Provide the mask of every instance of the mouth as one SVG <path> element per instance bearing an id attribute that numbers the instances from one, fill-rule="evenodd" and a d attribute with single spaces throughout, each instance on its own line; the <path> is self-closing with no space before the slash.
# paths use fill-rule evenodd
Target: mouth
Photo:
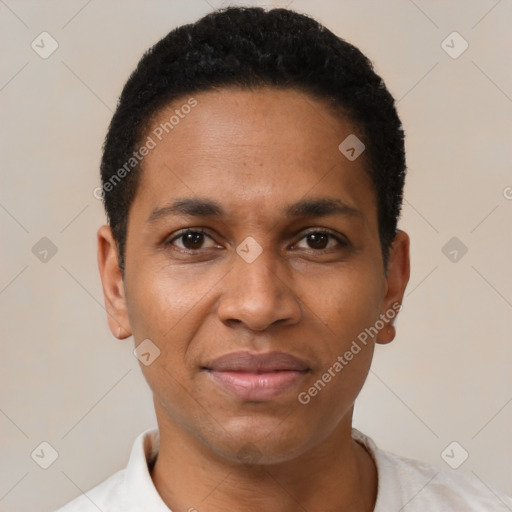
<path id="1" fill-rule="evenodd" d="M 306 362 L 292 355 L 279 352 L 272 352 L 260 354 L 253 354 L 246 352 L 237 352 L 223 356 L 208 363 L 201 368 L 220 386 L 229 393 L 244 401 L 254 401 L 258 402 L 267 401 L 298 387 L 311 369 Z"/>

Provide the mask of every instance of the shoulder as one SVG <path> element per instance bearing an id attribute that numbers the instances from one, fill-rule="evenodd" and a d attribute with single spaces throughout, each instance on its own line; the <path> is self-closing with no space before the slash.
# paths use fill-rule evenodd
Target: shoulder
<path id="1" fill-rule="evenodd" d="M 121 505 L 122 494 L 121 490 L 125 472 L 127 470 L 123 469 L 115 473 L 102 482 L 85 493 L 82 494 L 54 512 L 98 512 L 98 510 L 111 510 L 113 506 Z"/>
<path id="2" fill-rule="evenodd" d="M 407 458 L 379 449 L 370 438 L 356 431 L 353 436 L 357 441 L 363 443 L 375 460 L 378 472 L 378 492 L 375 512 L 384 512 L 395 509 L 400 510 L 406 507 L 409 512 L 447 512 L 464 510 L 466 512 L 487 512 L 491 510 L 497 512 L 510 512 L 512 508 L 512 499 L 500 491 L 491 487 L 474 474 L 468 474 L 455 470 L 441 468 L 434 465 Z"/>
<path id="3" fill-rule="evenodd" d="M 148 509 L 153 512 L 169 510 L 162 501 L 153 483 L 149 469 L 156 457 L 159 449 L 159 434 L 157 428 L 153 428 L 141 433 L 135 440 L 126 468 L 118 471 L 88 491 L 82 494 L 55 512 L 99 512 L 130 512 Z"/>
<path id="4" fill-rule="evenodd" d="M 512 499 L 501 492 L 491 487 L 474 475 L 460 472 L 456 470 L 445 469 L 429 464 L 417 461 L 386 452 L 381 452 L 381 460 L 386 463 L 391 477 L 398 483 L 404 501 L 410 502 L 411 510 L 448 511 L 455 511 L 464 510 L 465 512 L 510 511 L 512 507 Z"/>

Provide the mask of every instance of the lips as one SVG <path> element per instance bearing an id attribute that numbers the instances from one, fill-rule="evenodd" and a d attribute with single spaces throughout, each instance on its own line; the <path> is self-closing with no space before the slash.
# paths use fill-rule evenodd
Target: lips
<path id="1" fill-rule="evenodd" d="M 310 371 L 308 364 L 304 361 L 292 355 L 280 352 L 273 352 L 258 354 L 243 352 L 234 352 L 226 355 L 207 363 L 203 368 L 213 380 L 217 384 L 226 391 L 244 401 L 263 401 L 270 400 L 297 387 Z"/>
<path id="2" fill-rule="evenodd" d="M 309 370 L 307 363 L 289 354 L 278 352 L 274 352 L 255 354 L 247 352 L 234 352 L 216 359 L 211 362 L 206 364 L 204 368 L 214 371 L 247 372 L 245 373 L 263 373 L 279 371 L 304 371 Z"/>

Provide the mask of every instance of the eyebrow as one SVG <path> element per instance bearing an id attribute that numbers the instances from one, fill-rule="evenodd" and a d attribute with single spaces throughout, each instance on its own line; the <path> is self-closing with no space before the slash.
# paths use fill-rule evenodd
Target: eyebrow
<path id="1" fill-rule="evenodd" d="M 358 217 L 363 218 L 364 216 L 362 212 L 339 199 L 331 198 L 317 198 L 313 199 L 305 199 L 291 205 L 285 210 L 286 217 L 320 217 L 337 214 L 349 217 Z"/>
<path id="2" fill-rule="evenodd" d="M 221 217 L 225 215 L 224 211 L 220 204 L 212 200 L 202 199 L 187 198 L 183 199 L 177 199 L 171 204 L 155 208 L 151 213 L 146 222 L 152 223 L 163 217 L 175 215 L 200 216 L 209 217 Z"/>
<path id="3" fill-rule="evenodd" d="M 339 199 L 331 198 L 316 198 L 312 199 L 304 199 L 286 207 L 284 211 L 284 216 L 288 218 L 313 217 L 322 217 L 336 214 L 350 217 L 363 218 L 364 216 L 360 210 L 348 205 Z M 171 204 L 155 208 L 148 217 L 147 222 L 152 223 L 164 217 L 175 215 L 182 215 L 196 217 L 215 217 L 219 218 L 227 216 L 226 212 L 218 202 L 208 199 L 186 198 L 177 199 Z"/>

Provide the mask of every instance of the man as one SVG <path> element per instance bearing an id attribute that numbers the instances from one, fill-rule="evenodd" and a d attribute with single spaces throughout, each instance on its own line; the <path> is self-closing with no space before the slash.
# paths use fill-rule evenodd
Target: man
<path id="1" fill-rule="evenodd" d="M 128 467 L 62 508 L 61 512 L 81 511 L 292 511 L 482 511 L 511 509 L 512 500 L 469 477 L 379 451 L 370 438 L 352 428 L 352 409 L 370 368 L 375 343 L 389 343 L 395 336 L 394 322 L 409 278 L 409 237 L 397 227 L 405 175 L 404 136 L 391 96 L 365 56 L 310 18 L 285 9 L 229 8 L 172 31 L 144 56 L 124 88 L 106 138 L 101 168 L 103 196 L 109 223 L 98 231 L 98 258 L 110 328 L 119 340 L 133 335 L 142 370 L 153 393 L 158 428 L 142 433 L 135 442 Z"/>

